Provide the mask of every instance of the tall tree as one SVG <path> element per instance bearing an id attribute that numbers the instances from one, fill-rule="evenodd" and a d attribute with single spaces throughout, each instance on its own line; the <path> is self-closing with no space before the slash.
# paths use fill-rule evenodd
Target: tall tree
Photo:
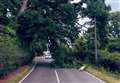
<path id="1" fill-rule="evenodd" d="M 36 0 L 29 0 L 28 3 L 27 7 L 23 14 L 21 14 L 18 18 L 18 22 L 19 26 L 17 30 L 17 33 L 20 39 L 29 47 L 34 47 L 30 45 L 35 45 L 32 43 L 39 42 L 44 46 L 40 46 L 43 47 L 49 42 L 50 50 L 53 54 L 57 47 L 57 43 L 61 42 L 65 42 L 65 37 L 66 37 L 72 41 L 73 41 L 77 38 L 78 34 L 77 28 L 75 26 L 77 15 L 76 13 L 74 4 L 70 3 L 70 0 Z M 40 47 L 39 49 L 41 49 Z"/>
<path id="2" fill-rule="evenodd" d="M 86 16 L 90 18 L 91 20 L 92 18 L 93 24 L 95 20 L 96 22 L 96 26 L 98 35 L 97 38 L 100 44 L 100 48 L 104 48 L 106 43 L 107 43 L 108 30 L 107 27 L 108 17 L 110 8 L 111 7 L 107 6 L 106 7 L 105 0 L 82 0 L 84 4 L 85 2 L 87 4 L 87 8 L 83 8 L 83 16 Z"/>
<path id="3" fill-rule="evenodd" d="M 106 7 L 105 0 L 80 0 L 82 1 L 78 4 L 78 8 L 81 10 L 80 15 L 82 15 L 82 17 L 89 17 L 87 18 L 91 19 L 91 24 L 89 25 L 90 27 L 89 31 L 91 29 L 92 31 L 94 32 L 94 34 L 92 33 L 93 34 L 94 42 L 95 45 L 94 46 L 95 52 L 94 50 L 95 54 L 95 59 L 97 64 L 98 60 L 97 62 L 98 55 L 97 52 L 98 42 L 99 44 L 99 48 L 103 49 L 103 47 L 104 49 L 108 41 L 107 37 L 108 39 L 108 27 L 107 29 L 108 21 L 108 17 L 110 8 L 111 7 L 107 6 Z M 86 4 L 86 7 L 83 7 L 84 4 Z M 93 28 L 93 30 L 92 29 L 91 28 Z"/>

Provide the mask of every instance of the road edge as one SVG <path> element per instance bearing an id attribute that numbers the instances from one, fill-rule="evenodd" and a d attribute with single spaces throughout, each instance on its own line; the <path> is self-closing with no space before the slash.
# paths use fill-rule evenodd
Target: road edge
<path id="1" fill-rule="evenodd" d="M 60 83 L 60 80 L 56 69 L 54 70 L 57 81 L 57 83 Z"/>
<path id="2" fill-rule="evenodd" d="M 86 71 L 82 71 L 85 73 L 98 80 L 102 82 L 103 83 L 107 83 L 94 75 Z"/>
<path id="3" fill-rule="evenodd" d="M 32 68 L 28 73 L 28 74 L 23 77 L 18 83 L 22 83 L 34 70 L 37 64 L 38 63 L 35 63 Z"/>

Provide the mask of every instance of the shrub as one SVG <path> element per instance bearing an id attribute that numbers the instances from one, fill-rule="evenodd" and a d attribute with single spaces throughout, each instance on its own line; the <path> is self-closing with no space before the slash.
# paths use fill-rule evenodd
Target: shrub
<path id="1" fill-rule="evenodd" d="M 107 51 L 103 51 L 103 50 L 99 52 L 100 56 L 100 65 L 105 67 L 107 69 L 114 72 L 119 72 L 120 74 L 120 53 L 117 52 L 111 53 Z"/>
<path id="2" fill-rule="evenodd" d="M 53 56 L 54 60 L 55 58 L 54 65 L 56 67 L 60 67 L 65 68 L 63 67 L 68 68 L 76 68 L 80 67 L 80 63 L 76 58 L 75 53 L 74 55 L 74 50 L 70 48 L 68 47 L 70 46 L 63 44 L 65 43 L 60 43 L 62 44 L 58 45 L 58 47 L 55 52 Z"/>
<path id="3" fill-rule="evenodd" d="M 55 58 L 55 62 L 54 63 L 56 67 L 64 67 L 64 61 L 66 54 L 66 50 L 65 45 L 61 44 L 61 46 L 60 44 L 53 55 L 54 60 Z"/>
<path id="4" fill-rule="evenodd" d="M 32 57 L 29 53 L 29 52 L 23 49 L 18 46 L 17 38 L 15 37 L 11 37 L 10 35 L 6 34 L 4 34 L 0 33 L 0 78 L 6 75 L 7 74 L 11 71 L 18 68 L 19 67 L 30 62 L 32 58 Z"/>
<path id="5" fill-rule="evenodd" d="M 117 39 L 118 38 L 110 40 L 110 42 L 107 47 L 108 47 L 108 51 L 111 52 L 120 52 L 120 39 L 119 38 Z"/>

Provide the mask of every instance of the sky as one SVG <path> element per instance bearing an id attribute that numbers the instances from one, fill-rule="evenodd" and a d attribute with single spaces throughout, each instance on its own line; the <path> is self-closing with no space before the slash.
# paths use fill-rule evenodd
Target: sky
<path id="1" fill-rule="evenodd" d="M 110 5 L 111 7 L 111 11 L 113 12 L 120 11 L 120 0 L 107 0 L 105 1 L 106 5 Z M 82 18 L 78 20 L 80 21 L 79 22 L 81 25 L 85 23 L 85 22 L 89 22 L 91 20 L 88 18 Z M 82 0 L 75 0 L 71 2 L 73 3 L 77 3 Z M 84 27 L 82 28 L 83 32 L 87 30 L 88 29 Z M 86 7 L 86 5 L 83 5 L 83 7 Z M 80 36 L 82 34 L 81 32 Z M 87 27 L 87 26 L 86 25 L 86 27 Z"/>
<path id="2" fill-rule="evenodd" d="M 118 11 L 120 11 L 120 0 L 106 0 L 106 4 L 108 5 L 108 3 L 111 7 L 113 12 Z"/>
<path id="3" fill-rule="evenodd" d="M 112 12 L 119 11 L 120 11 L 120 0 L 106 0 L 106 4 L 111 6 Z M 76 1 L 76 3 L 80 1 L 81 0 L 74 0 L 75 3 Z"/>

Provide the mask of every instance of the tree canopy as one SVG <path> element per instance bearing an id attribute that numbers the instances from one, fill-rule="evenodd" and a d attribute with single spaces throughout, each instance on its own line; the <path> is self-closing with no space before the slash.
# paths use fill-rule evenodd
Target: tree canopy
<path id="1" fill-rule="evenodd" d="M 105 5 L 105 0 L 81 0 L 80 2 L 76 3 L 72 3 L 70 2 L 74 0 L 1 0 L 0 3 L 0 28 L 5 27 L 4 29 L 7 30 L 4 32 L 10 32 L 9 36 L 12 32 L 12 36 L 16 36 L 21 43 L 22 44 L 18 44 L 23 47 L 28 49 L 30 52 L 39 54 L 40 56 L 47 48 L 47 44 L 53 57 L 60 64 L 71 62 L 74 64 L 74 61 L 80 58 L 85 59 L 87 59 L 82 57 L 86 56 L 88 55 L 90 56 L 86 58 L 89 58 L 93 60 L 93 58 L 95 46 L 94 47 L 95 33 L 97 34 L 96 40 L 97 38 L 97 45 L 99 50 L 104 49 L 108 49 L 109 47 L 112 49 L 117 49 L 119 52 L 119 47 L 115 48 L 112 48 L 115 46 L 119 44 L 120 28 L 119 30 L 120 25 L 119 21 L 119 13 L 110 13 L 110 6 Z M 87 18 L 91 20 L 82 25 L 80 25 L 79 21 L 79 17 L 83 18 Z M 80 35 L 81 29 L 83 27 L 87 30 L 83 33 L 85 34 Z M 111 36 L 115 38 L 119 38 L 117 39 L 111 39 Z M 113 40 L 116 42 L 114 42 L 108 43 Z M 84 25 L 88 25 L 85 28 Z M 96 27 L 96 33 L 94 30 Z M 2 29 L 1 31 L 5 31 Z M 81 54 L 82 56 L 79 55 Z"/>
<path id="2" fill-rule="evenodd" d="M 50 43 L 50 47 L 51 46 L 53 47 L 49 50 L 52 50 L 52 48 L 56 47 L 58 42 L 65 42 L 65 37 L 69 38 L 72 42 L 73 41 L 78 37 L 78 30 L 75 26 L 76 21 L 77 17 L 77 12 L 76 12 L 74 4 L 72 4 L 68 1 L 70 0 L 62 0 L 64 1 L 58 0 L 40 0 L 42 1 L 36 0 L 29 0 L 28 3 L 27 9 L 18 17 L 18 22 L 19 26 L 17 30 L 17 33 L 21 40 L 22 39 L 26 44 L 27 42 L 28 46 L 33 45 L 35 45 L 30 43 L 41 42 L 41 45 L 45 45 L 44 46 L 48 43 Z M 56 43 L 56 44 L 53 43 L 57 42 Z"/>

